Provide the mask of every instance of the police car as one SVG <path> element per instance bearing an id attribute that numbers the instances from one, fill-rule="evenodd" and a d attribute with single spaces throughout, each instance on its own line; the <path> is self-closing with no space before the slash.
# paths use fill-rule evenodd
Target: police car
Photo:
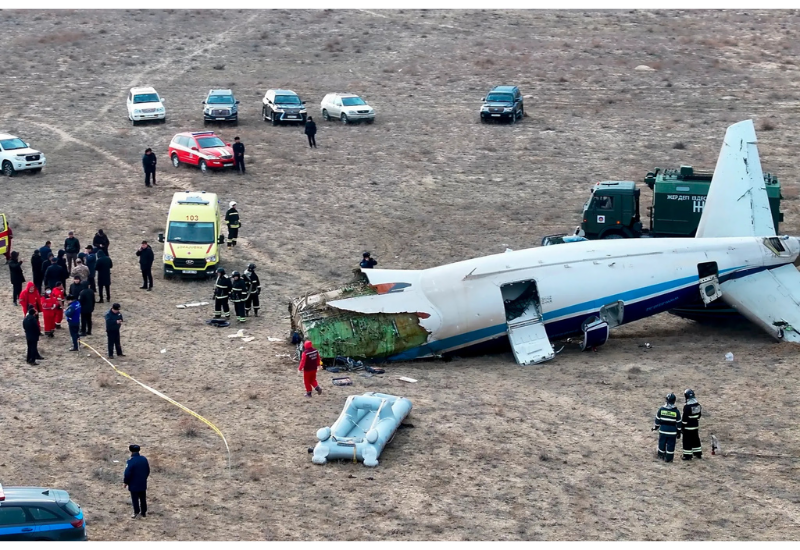
<path id="1" fill-rule="evenodd" d="M 80 507 L 72 501 L 66 491 L 39 487 L 6 487 L 0 486 L 0 541 L 45 541 L 88 540 L 83 512 Z"/>

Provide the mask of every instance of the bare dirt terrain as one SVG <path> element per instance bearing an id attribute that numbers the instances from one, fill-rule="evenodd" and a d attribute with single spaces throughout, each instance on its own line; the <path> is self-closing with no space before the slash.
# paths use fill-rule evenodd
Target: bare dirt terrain
<path id="1" fill-rule="evenodd" d="M 0 211 L 8 214 L 28 279 L 30 252 L 49 238 L 57 248 L 72 229 L 84 244 L 100 227 L 108 232 L 114 264 L 112 294 L 126 315 L 118 367 L 209 418 L 226 434 L 233 453 L 229 472 L 222 442 L 210 429 L 115 373 L 97 357 L 69 353 L 65 329 L 39 346 L 46 359 L 38 368 L 25 365 L 20 309 L 12 306 L 8 281 L 0 312 L 0 482 L 7 485 L 42 485 L 66 489 L 84 507 L 92 539 L 799 539 L 800 525 L 797 347 L 776 344 L 754 327 L 709 327 L 665 315 L 624 327 L 597 353 L 580 353 L 573 342 L 552 362 L 522 369 L 508 351 L 478 357 L 388 365 L 385 376 L 353 377 L 354 388 L 338 388 L 321 372 L 324 395 L 305 401 L 291 345 L 267 340 L 288 335 L 287 303 L 291 297 L 348 280 L 362 250 L 372 250 L 382 267 L 416 269 L 538 244 L 543 235 L 574 228 L 591 185 L 600 179 L 642 179 L 654 166 L 713 168 L 727 125 L 755 118 L 763 168 L 782 178 L 786 234 L 800 231 L 796 150 L 800 141 L 798 12 L 618 11 L 613 12 L 369 11 L 0 11 L 1 15 L 0 130 L 15 133 L 46 153 L 49 166 L 40 174 L 0 179 Z M 162 230 L 173 191 L 202 189 L 238 202 L 242 218 L 241 245 L 222 262 L 229 272 L 255 262 L 261 275 L 263 315 L 245 324 L 254 341 L 246 344 L 204 324 L 212 307 L 177 310 L 175 304 L 211 297 L 212 282 L 164 281 L 158 269 L 153 293 L 141 291 L 135 248 Z M 414 401 L 411 415 L 374 470 L 350 462 L 315 466 L 307 453 L 317 429 L 336 420 L 347 394 L 367 391 L 402 394 Z M 171 167 L 165 154 L 170 138 L 179 131 L 202 129 L 201 102 L 209 88 L 231 86 L 241 101 L 240 127 L 218 129 L 227 142 L 239 134 L 248 149 L 248 176 Z M 343 126 L 318 120 L 318 150 L 308 150 L 300 127 L 273 127 L 260 120 L 261 98 L 268 88 L 295 89 L 316 119 L 323 94 L 339 89 L 362 94 L 378 111 L 375 125 Z M 681 395 L 692 386 L 705 409 L 701 425 L 705 460 L 667 465 L 656 460 L 651 418 L 669 390 Z M 516 84 L 524 90 L 527 118 L 516 126 L 479 124 L 479 99 L 496 84 Z M 149 519 L 133 523 L 122 476 L 129 443 L 136 442 L 151 462 Z M 166 99 L 167 125 L 130 126 L 124 98 L 133 85 L 153 85 Z M 144 188 L 140 159 L 145 147 L 155 148 L 160 168 L 157 188 Z M 104 351 L 103 306 L 98 305 L 91 344 Z M 709 433 L 717 433 L 725 455 L 710 457 Z M 420 380 L 414 385 L 396 380 L 401 374 Z"/>

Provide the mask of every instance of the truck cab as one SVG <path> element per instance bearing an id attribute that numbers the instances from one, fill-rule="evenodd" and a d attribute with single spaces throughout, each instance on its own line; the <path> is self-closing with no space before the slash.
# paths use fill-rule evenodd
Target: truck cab
<path id="1" fill-rule="evenodd" d="M 613 239 L 637 237 L 642 234 L 642 225 L 640 221 L 639 201 L 640 192 L 633 181 L 603 181 L 595 184 L 591 191 L 591 196 L 584 206 L 582 221 L 578 234 L 589 239 Z"/>
<path id="2" fill-rule="evenodd" d="M 224 238 L 221 233 L 219 201 L 216 194 L 201 192 L 176 192 L 173 197 L 164 233 L 159 234 L 158 241 L 165 244 L 163 258 L 165 279 L 174 276 L 197 278 L 214 276 L 218 265 L 221 260 L 220 253 Z"/>

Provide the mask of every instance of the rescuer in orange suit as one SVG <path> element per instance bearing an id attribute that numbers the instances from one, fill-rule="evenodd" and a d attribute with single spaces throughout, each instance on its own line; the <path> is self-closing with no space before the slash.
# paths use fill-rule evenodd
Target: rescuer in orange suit
<path id="1" fill-rule="evenodd" d="M 318 369 L 321 364 L 321 359 L 318 351 L 314 348 L 312 342 L 307 340 L 304 345 L 304 350 L 302 353 L 300 363 L 298 370 L 303 372 L 303 376 L 306 393 L 306 397 L 310 398 L 312 395 L 312 389 L 316 390 L 318 394 L 322 394 L 322 390 L 318 384 L 316 378 L 316 374 Z"/>

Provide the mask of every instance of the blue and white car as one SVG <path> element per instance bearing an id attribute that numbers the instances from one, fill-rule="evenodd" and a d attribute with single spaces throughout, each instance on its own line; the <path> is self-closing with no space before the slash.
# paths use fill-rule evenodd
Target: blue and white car
<path id="1" fill-rule="evenodd" d="M 85 518 L 81 507 L 72 501 L 66 491 L 41 487 L 6 487 L 0 486 L 0 541 L 88 541 Z"/>

